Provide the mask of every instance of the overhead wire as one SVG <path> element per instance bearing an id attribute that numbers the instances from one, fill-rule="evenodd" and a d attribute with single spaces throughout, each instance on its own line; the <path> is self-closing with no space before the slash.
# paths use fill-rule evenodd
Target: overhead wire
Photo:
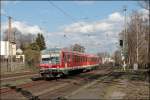
<path id="1" fill-rule="evenodd" d="M 50 5 L 54 7 L 58 10 L 63 14 L 74 22 L 75 22 L 79 21 L 74 17 L 68 13 L 60 7 L 52 2 L 53 1 L 48 0 L 50 1 L 48 1 Z M 86 35 L 89 36 L 87 37 L 92 36 L 97 34 L 86 34 L 82 33 L 82 35 Z M 79 26 L 84 27 L 85 25 L 81 23 L 80 22 Z M 67 38 L 68 35 L 64 34 L 64 38 Z"/>
<path id="2" fill-rule="evenodd" d="M 62 13 L 73 21 L 76 21 L 76 19 L 68 13 L 58 6 L 51 1 L 50 0 L 48 1 L 50 5 L 51 5 L 57 9 Z"/>
<path id="3" fill-rule="evenodd" d="M 77 22 L 79 20 L 77 19 L 68 13 L 57 5 L 53 3 L 53 2 L 49 0 L 50 1 L 48 1 L 50 5 L 51 5 L 61 12 L 63 14 L 74 22 Z M 80 26 L 84 27 L 83 23 L 82 25 L 81 23 Z"/>

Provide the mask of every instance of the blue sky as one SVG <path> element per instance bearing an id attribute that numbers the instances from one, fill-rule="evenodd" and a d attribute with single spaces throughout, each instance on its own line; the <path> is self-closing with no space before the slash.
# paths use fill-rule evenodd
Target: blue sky
<path id="1" fill-rule="evenodd" d="M 29 29 L 30 30 L 35 34 L 39 31 L 44 33 L 44 35 L 46 39 L 47 48 L 57 46 L 64 47 L 70 45 L 74 43 L 78 43 L 85 46 L 87 50 L 87 52 L 95 53 L 97 52 L 101 52 L 105 51 L 112 52 L 117 48 L 116 44 L 117 38 L 116 38 L 120 30 L 123 23 L 123 14 L 122 10 L 124 5 L 126 5 L 128 9 L 128 14 L 130 14 L 132 10 L 137 10 L 141 9 L 138 4 L 137 1 L 83 1 L 52 1 L 53 3 L 64 11 L 71 16 L 71 18 L 69 17 L 63 14 L 63 13 L 53 6 L 47 1 L 5 1 L 7 2 L 2 2 L 1 14 L 2 13 L 3 14 L 12 16 L 15 20 L 14 21 L 14 26 L 17 27 L 17 26 L 21 29 L 23 28 L 19 27 L 22 25 L 22 27 L 27 27 L 22 31 L 28 32 Z M 1 23 L 4 27 L 5 26 L 7 22 L 7 18 L 2 15 L 1 19 Z M 87 36 L 82 34 L 97 34 L 90 37 Z M 96 45 L 90 43 L 96 43 L 101 45 Z M 67 37 L 62 37 L 65 33 Z M 76 19 L 74 21 L 70 19 L 72 18 Z M 107 41 L 110 40 L 109 44 L 105 41 Z M 111 29 L 107 31 L 107 27 Z M 116 18 L 120 18 L 118 20 L 114 19 Z M 116 26 L 115 25 L 117 26 L 113 29 L 112 27 Z M 118 24 L 118 30 L 116 27 L 117 27 Z M 90 28 L 93 27 L 95 28 Z"/>

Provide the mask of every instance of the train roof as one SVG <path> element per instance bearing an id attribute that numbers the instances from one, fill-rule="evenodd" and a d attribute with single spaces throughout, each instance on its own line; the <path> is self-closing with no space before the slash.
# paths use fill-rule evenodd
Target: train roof
<path id="1" fill-rule="evenodd" d="M 75 51 L 63 50 L 61 51 L 71 53 L 82 55 L 92 57 L 99 57 L 97 55 L 84 53 Z"/>
<path id="2" fill-rule="evenodd" d="M 61 52 L 60 51 L 69 53 L 73 53 L 78 55 L 82 55 L 90 57 L 99 57 L 97 55 L 84 53 L 76 51 L 66 50 L 68 49 L 55 48 L 51 48 L 49 49 L 44 50 L 40 53 L 44 54 L 55 53 Z"/>
<path id="3" fill-rule="evenodd" d="M 53 52 L 57 53 L 55 52 L 60 52 L 62 50 L 59 48 L 49 48 L 51 49 L 42 50 L 42 52 L 40 53 L 44 54 L 48 54 Z"/>

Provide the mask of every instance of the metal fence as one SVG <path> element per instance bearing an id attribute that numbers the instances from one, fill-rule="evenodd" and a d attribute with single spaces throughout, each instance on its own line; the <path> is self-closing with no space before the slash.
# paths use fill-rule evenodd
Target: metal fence
<path id="1" fill-rule="evenodd" d="M 21 58 L 20 59 L 16 59 L 16 58 L 14 55 L 11 59 L 11 60 L 3 56 L 1 56 L 0 59 L 0 65 L 1 73 L 9 72 L 13 71 L 17 71 L 21 70 L 25 68 L 25 64 Z"/>

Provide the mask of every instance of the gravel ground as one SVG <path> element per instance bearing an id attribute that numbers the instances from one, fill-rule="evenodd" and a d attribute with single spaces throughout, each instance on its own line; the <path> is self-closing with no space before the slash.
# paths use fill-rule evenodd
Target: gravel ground
<path id="1" fill-rule="evenodd" d="M 37 96 L 41 100 L 57 99 L 62 100 L 66 99 L 71 100 L 82 100 L 105 99 L 129 99 L 133 100 L 138 99 L 147 99 L 149 100 L 149 92 L 150 94 L 149 87 L 149 78 L 147 78 L 148 74 L 144 72 L 125 72 L 113 70 L 109 68 L 100 68 L 100 69 L 93 71 L 88 72 L 79 74 L 74 76 L 71 76 L 63 79 L 44 81 L 36 81 L 34 86 L 23 88 L 22 89 L 26 91 L 24 92 L 20 92 L 14 91 L 1 95 L 1 100 L 15 100 L 19 99 L 20 100 L 24 99 L 28 100 L 27 93 L 30 97 L 31 93 L 33 96 Z M 11 98 L 9 97 L 14 96 Z"/>
<path id="2" fill-rule="evenodd" d="M 148 81 L 138 80 L 139 77 L 141 77 L 141 74 L 138 78 L 138 74 L 136 77 L 138 79 L 134 80 L 131 80 L 131 77 L 134 78 L 130 75 L 126 75 L 126 73 L 122 73 L 122 74 L 116 77 L 116 74 L 114 79 L 112 76 L 114 75 L 108 77 L 105 79 L 104 80 L 98 79 L 100 81 L 95 82 L 95 84 L 88 86 L 85 88 L 81 89 L 76 93 L 68 97 L 67 99 L 77 99 L 82 100 L 82 99 L 86 100 L 93 99 L 108 99 L 106 100 L 113 99 L 129 99 L 134 100 L 136 99 L 149 100 L 150 96 L 149 97 L 150 91 L 149 87 L 150 85 Z M 117 73 L 116 71 L 115 73 Z M 145 79 L 147 79 L 146 77 Z"/>

